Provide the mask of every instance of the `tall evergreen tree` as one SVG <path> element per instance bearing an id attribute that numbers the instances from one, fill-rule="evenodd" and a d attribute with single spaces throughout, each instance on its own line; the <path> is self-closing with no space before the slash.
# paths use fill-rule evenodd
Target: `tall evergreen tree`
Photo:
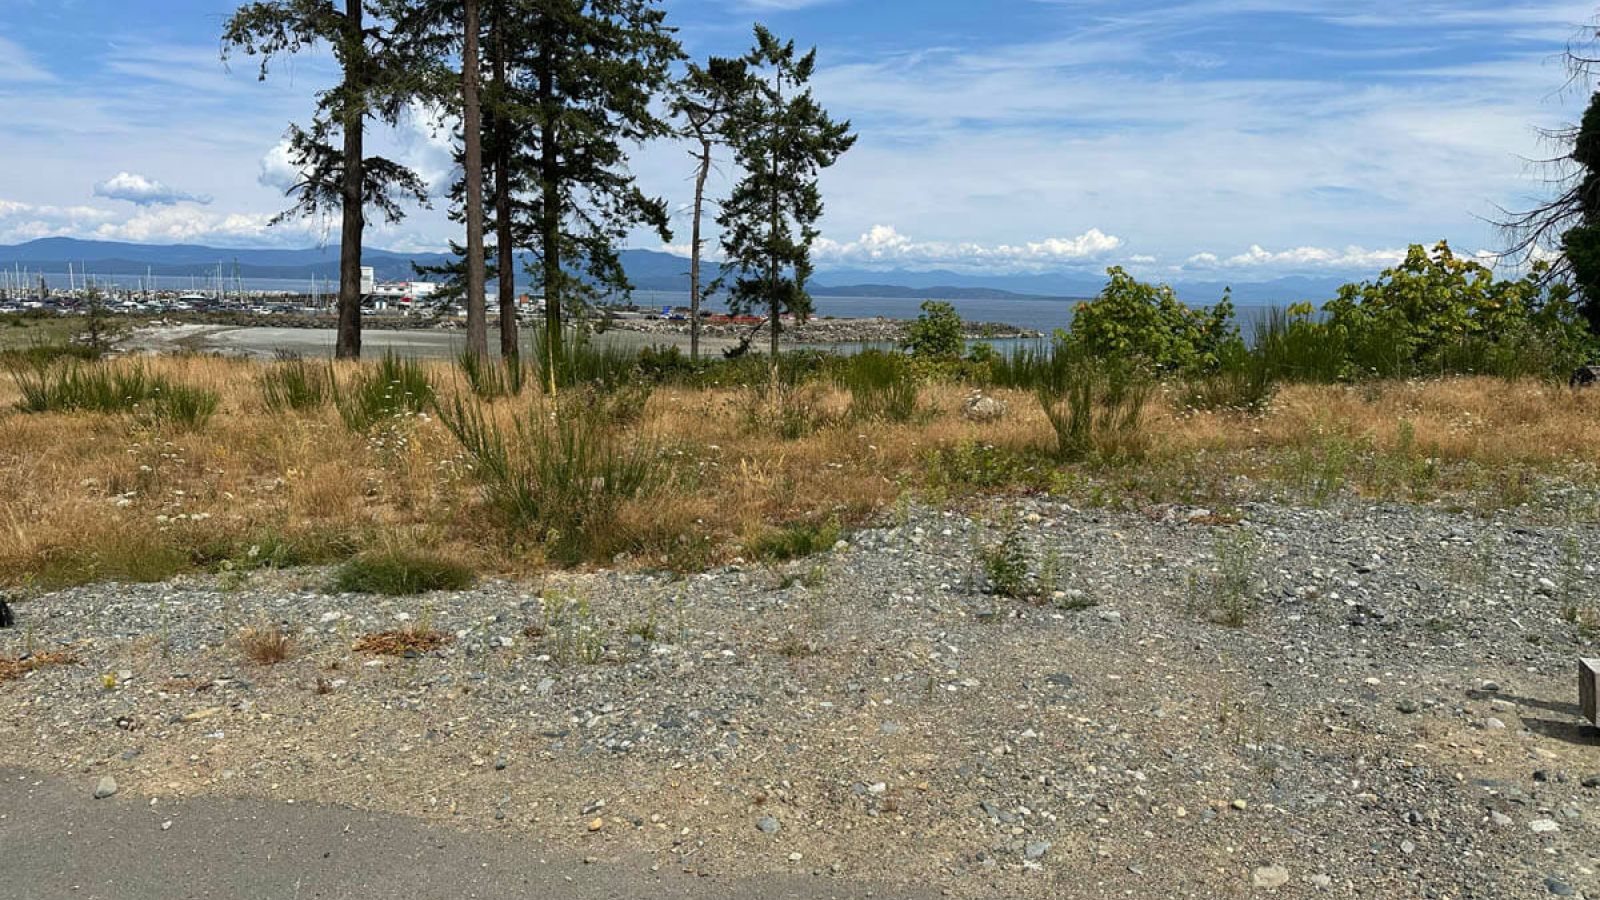
<path id="1" fill-rule="evenodd" d="M 526 121 L 532 129 L 534 194 L 529 202 L 535 233 L 536 270 L 530 274 L 545 298 L 545 357 L 552 365 L 545 377 L 553 384 L 553 363 L 561 356 L 563 320 L 568 308 L 600 293 L 631 289 L 618 257 L 618 246 L 635 227 L 648 227 L 670 240 L 666 202 L 643 194 L 628 171 L 627 144 L 669 134 L 669 126 L 652 108 L 652 102 L 668 83 L 670 65 L 683 56 L 657 0 L 530 0 L 527 20 Z"/>
<path id="2" fill-rule="evenodd" d="M 467 352 L 482 359 L 488 356 L 486 312 L 486 278 L 485 271 L 481 87 L 479 83 L 480 53 L 480 35 L 479 0 L 462 0 L 461 103 L 463 114 L 463 179 L 465 187 L 464 216 L 467 236 L 466 255 Z"/>
<path id="3" fill-rule="evenodd" d="M 694 198 L 692 205 L 690 284 L 691 304 L 691 359 L 699 359 L 701 292 L 702 226 L 705 202 L 705 187 L 714 162 L 713 153 L 717 146 L 727 143 L 732 113 L 750 82 L 743 60 L 712 57 L 704 67 L 691 63 L 685 75 L 676 85 L 672 102 L 673 115 L 683 122 L 682 134 L 697 144 L 690 154 L 695 160 Z"/>
<path id="4" fill-rule="evenodd" d="M 289 190 L 296 204 L 276 218 L 341 212 L 339 319 L 335 353 L 338 358 L 359 358 L 361 347 L 361 255 L 367 208 L 375 208 L 391 223 L 403 218 L 402 201 L 428 202 L 424 184 L 413 171 L 387 158 L 365 156 L 364 139 L 368 119 L 394 124 L 415 92 L 411 62 L 398 54 L 381 23 L 368 21 L 369 5 L 365 0 L 344 0 L 342 11 L 333 0 L 260 0 L 241 6 L 227 22 L 223 32 L 224 58 L 234 49 L 261 58 L 259 77 L 264 80 L 273 57 L 296 53 L 320 42 L 329 45 L 341 67 L 341 83 L 319 95 L 311 127 L 289 126 L 289 159 L 303 175 Z M 342 145 L 333 146 L 336 132 Z"/>
<path id="5" fill-rule="evenodd" d="M 832 165 L 856 142 L 848 121 L 834 122 L 814 99 L 808 86 L 815 67 L 816 49 L 798 56 L 793 41 L 783 42 L 762 25 L 755 26 L 755 47 L 743 59 L 749 73 L 746 88 L 732 115 L 729 134 L 737 163 L 743 173 L 717 219 L 722 228 L 723 278 L 734 276 L 729 305 L 737 312 L 767 309 L 772 359 L 776 366 L 782 315 L 787 311 L 802 321 L 810 315 L 811 301 L 804 287 L 812 271 L 809 248 L 819 235 L 816 225 L 824 210 L 817 178 L 821 169 Z"/>
<path id="6" fill-rule="evenodd" d="M 1561 235 L 1561 248 L 1574 285 L 1580 297 L 1579 310 L 1592 334 L 1600 335 L 1600 92 L 1592 97 L 1574 138 L 1570 158 L 1580 171 L 1568 199 L 1571 217 L 1576 223 Z"/>

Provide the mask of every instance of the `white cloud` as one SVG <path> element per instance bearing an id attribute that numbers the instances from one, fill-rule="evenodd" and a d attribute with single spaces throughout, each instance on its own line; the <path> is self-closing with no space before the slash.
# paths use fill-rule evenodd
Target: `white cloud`
<path id="1" fill-rule="evenodd" d="M 1051 237 L 1019 244 L 985 244 L 966 242 L 916 241 L 896 230 L 892 225 L 873 225 L 855 241 L 840 242 L 824 237 L 815 242 L 814 255 L 819 263 L 910 268 L 977 268 L 998 271 L 1040 270 L 1099 259 L 1122 245 L 1122 239 L 1093 228 L 1072 238 Z"/>
<path id="2" fill-rule="evenodd" d="M 287 139 L 279 142 L 260 159 L 257 182 L 263 186 L 286 192 L 301 180 L 304 171 L 295 165 L 290 155 L 290 145 Z"/>
<path id="3" fill-rule="evenodd" d="M 37 83 L 54 81 L 55 77 L 33 60 L 32 56 L 21 46 L 14 41 L 0 35 L 0 60 L 4 60 L 0 67 L 0 82 Z"/>
<path id="4" fill-rule="evenodd" d="M 1281 271 L 1328 270 L 1373 270 L 1391 266 L 1406 258 L 1406 249 L 1385 249 L 1373 250 L 1352 246 L 1341 250 L 1307 246 L 1271 252 L 1259 245 L 1251 245 L 1247 251 L 1225 258 L 1210 252 L 1197 253 L 1187 259 L 1184 268 L 1192 270 L 1237 269 L 1257 269 Z"/>
<path id="5" fill-rule="evenodd" d="M 220 213 L 191 206 L 144 207 L 131 216 L 90 206 L 61 207 L 0 200 L 0 242 L 17 243 L 44 237 L 63 236 L 140 243 L 213 243 L 225 246 L 303 246 L 325 237 L 326 229 L 317 222 L 297 221 L 271 226 L 269 214 L 241 213 Z"/>
<path id="6" fill-rule="evenodd" d="M 213 199 L 209 196 L 183 191 L 142 175 L 124 171 L 94 186 L 94 195 L 108 199 L 122 200 L 143 206 L 158 205 L 171 205 L 183 202 L 209 204 Z"/>

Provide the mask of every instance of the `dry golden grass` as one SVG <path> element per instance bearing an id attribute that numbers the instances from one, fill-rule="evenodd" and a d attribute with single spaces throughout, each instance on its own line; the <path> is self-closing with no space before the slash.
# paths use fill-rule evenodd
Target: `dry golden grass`
<path id="1" fill-rule="evenodd" d="M 243 629 L 234 639 L 235 645 L 246 658 L 257 665 L 270 666 L 287 660 L 294 654 L 296 643 L 293 637 L 286 634 L 276 626 L 260 626 Z"/>
<path id="2" fill-rule="evenodd" d="M 1522 470 L 1587 471 L 1600 457 L 1600 393 L 1528 382 L 1464 378 L 1412 383 L 1285 387 L 1262 417 L 1177 411 L 1163 397 L 1147 412 L 1152 451 L 1143 466 L 1113 473 L 1056 469 L 1043 460 L 1054 436 L 1032 395 L 997 391 L 1012 410 L 1001 422 L 977 424 L 959 416 L 965 385 L 932 385 L 923 390 L 924 414 L 905 424 L 852 422 L 845 417 L 849 396 L 828 386 L 804 390 L 827 424 L 793 441 L 750 426 L 751 393 L 741 389 L 660 387 L 651 398 L 642 421 L 628 428 L 661 446 L 675 477 L 662 491 L 622 504 L 602 563 L 623 552 L 634 564 L 690 567 L 714 563 L 777 525 L 794 521 L 860 523 L 910 492 L 930 491 L 929 453 L 977 443 L 1027 458 L 1030 488 L 1082 482 L 1080 477 L 1157 481 L 1176 471 L 1174 497 L 1213 490 L 1235 473 L 1271 479 L 1293 455 L 1316 455 L 1341 442 L 1357 451 L 1473 465 L 1488 473 Z M 196 569 L 336 562 L 369 547 L 419 545 L 482 570 L 521 573 L 544 566 L 537 539 L 511 539 L 487 512 L 462 450 L 430 416 L 406 417 L 368 434 L 351 433 L 331 408 L 307 414 L 268 414 L 258 398 L 259 362 L 176 357 L 148 361 L 160 373 L 220 392 L 222 407 L 206 428 L 193 432 L 165 431 L 119 415 L 15 413 L 15 385 L 0 377 L 0 583 L 51 586 L 93 580 L 153 580 Z M 508 421 L 539 400 L 528 397 L 496 400 L 490 414 Z M 443 397 L 464 389 L 448 363 L 431 367 Z M 948 473 L 934 493 L 960 494 L 964 472 Z"/>

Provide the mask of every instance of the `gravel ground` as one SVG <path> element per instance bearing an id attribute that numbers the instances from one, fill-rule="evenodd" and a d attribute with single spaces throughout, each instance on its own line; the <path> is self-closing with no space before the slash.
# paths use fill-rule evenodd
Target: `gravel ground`
<path id="1" fill-rule="evenodd" d="M 1600 797 L 1600 738 L 1578 718 L 1573 670 L 1594 629 L 1596 528 L 1481 519 L 1428 507 L 1346 505 L 1318 510 L 1263 504 L 1215 514 L 1180 507 L 1109 513 L 1031 498 L 964 512 L 911 511 L 898 526 L 859 533 L 829 554 L 780 566 L 738 565 L 690 578 L 611 572 L 553 577 L 543 586 L 495 581 L 468 592 L 396 599 L 325 593 L 326 572 L 304 571 L 72 589 L 18 604 L 19 629 L 0 633 L 0 657 L 69 649 L 82 664 L 42 667 L 0 686 L 0 764 L 80 780 L 86 794 L 110 774 L 124 797 L 226 796 L 345 804 L 479 829 L 518 830 L 597 861 L 649 853 L 663 866 L 710 875 L 810 875 L 929 886 L 955 896 L 1064 897 L 1374 896 L 1379 897 L 1600 897 L 1595 799 Z M 1041 603 L 989 593 L 976 551 L 1008 530 L 1051 583 Z M 442 648 L 408 658 L 363 655 L 351 647 L 364 634 L 426 622 L 455 637 Z M 244 627 L 276 622 L 298 636 L 297 654 L 270 668 L 247 662 L 232 641 Z"/>

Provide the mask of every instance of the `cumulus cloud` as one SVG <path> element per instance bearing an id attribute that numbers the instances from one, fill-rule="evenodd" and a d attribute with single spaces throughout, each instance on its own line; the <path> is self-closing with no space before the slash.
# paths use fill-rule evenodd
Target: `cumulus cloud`
<path id="1" fill-rule="evenodd" d="M 937 267 L 975 268 L 996 271 L 1038 270 L 1099 259 L 1120 247 L 1124 241 L 1095 228 L 1071 238 L 1052 237 L 1018 244 L 986 244 L 967 242 L 917 241 L 897 231 L 893 226 L 879 224 L 871 227 L 857 239 L 845 243 L 821 237 L 815 244 L 814 253 L 817 260 L 824 263 L 890 267 L 926 268 Z"/>
<path id="2" fill-rule="evenodd" d="M 1384 249 L 1370 250 L 1357 246 L 1335 249 L 1308 246 L 1275 251 L 1268 250 L 1259 245 L 1251 245 L 1245 252 L 1226 257 L 1210 252 L 1197 253 L 1187 259 L 1183 268 L 1195 270 L 1232 269 L 1268 269 L 1278 271 L 1372 270 L 1391 266 L 1406 258 L 1406 249 Z"/>
<path id="3" fill-rule="evenodd" d="M 65 236 L 140 243 L 213 243 L 238 246 L 302 246 L 319 237 L 317 223 L 293 222 L 270 227 L 270 214 L 220 213 L 191 206 L 172 206 L 142 209 L 131 216 L 89 206 L 58 207 L 0 199 L 0 242 L 13 243 L 48 237 Z"/>
<path id="4" fill-rule="evenodd" d="M 94 186 L 94 195 L 108 199 L 127 201 L 141 206 L 172 205 L 183 202 L 207 204 L 213 202 L 210 196 L 183 191 L 142 175 L 124 171 Z"/>

